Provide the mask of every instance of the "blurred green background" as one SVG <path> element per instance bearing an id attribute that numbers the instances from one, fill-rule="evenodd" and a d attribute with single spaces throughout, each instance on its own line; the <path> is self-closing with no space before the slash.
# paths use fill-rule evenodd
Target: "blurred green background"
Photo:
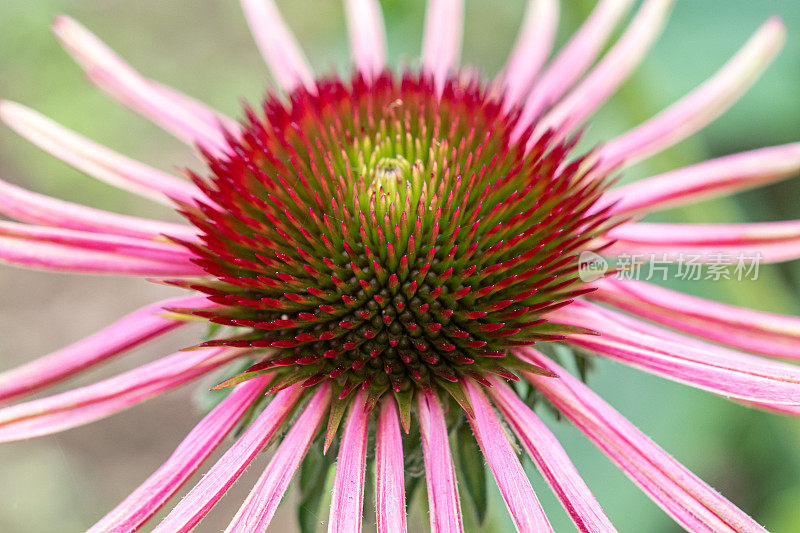
<path id="1" fill-rule="evenodd" d="M 0 97 L 21 102 L 90 137 L 166 170 L 197 165 L 189 149 L 142 119 L 116 105 L 89 85 L 47 29 L 56 13 L 68 13 L 83 22 L 143 73 L 195 96 L 236 117 L 240 100 L 258 101 L 270 81 L 234 0 L 102 0 L 4 0 L 0 5 Z M 789 29 L 784 53 L 741 101 L 708 129 L 625 174 L 629 180 L 730 152 L 800 140 L 800 3 L 796 0 L 678 0 L 670 24 L 643 66 L 597 116 L 587 134 L 587 142 L 602 141 L 646 119 L 711 75 L 770 14 L 781 15 Z M 800 421 L 743 408 L 713 396 L 601 360 L 589 384 L 677 458 L 763 523 L 772 532 L 800 532 Z M 0 532 L 64 532 L 84 530 L 113 506 L 163 461 L 196 420 L 190 386 L 110 419 L 52 437 L 0 447 Z M 128 311 L 170 292 L 140 281 L 27 272 L 1 268 L 0 281 L 0 369 L 9 368 L 83 337 Z M 126 213 L 171 217 L 159 208 L 94 181 L 42 153 L 2 126 L 0 130 L 0 177 L 50 195 Z M 551 424 L 614 523 L 624 532 L 671 532 L 679 528 L 567 423 Z M 501 67 L 512 43 L 525 5 L 524 0 L 467 0 L 463 59 L 491 76 Z M 347 44 L 340 2 L 333 0 L 283 0 L 278 3 L 318 72 L 347 69 Z M 659 220 L 723 221 L 774 220 L 800 217 L 800 179 L 658 216 Z M 760 309 L 798 315 L 798 261 L 762 269 L 758 282 L 684 283 L 682 290 Z M 383 0 L 393 64 L 414 63 L 419 51 L 424 1 Z M 70 386 L 92 382 L 190 343 L 199 330 L 149 345 L 71 382 Z M 197 530 L 222 530 L 266 462 L 263 456 Z M 575 530 L 539 476 L 531 468 L 531 477 L 557 532 Z M 559 42 L 563 42 L 593 5 L 591 1 L 563 0 Z M 493 512 L 485 531 L 508 531 L 512 526 L 494 488 Z M 292 507 L 282 506 L 274 529 L 295 531 Z"/>

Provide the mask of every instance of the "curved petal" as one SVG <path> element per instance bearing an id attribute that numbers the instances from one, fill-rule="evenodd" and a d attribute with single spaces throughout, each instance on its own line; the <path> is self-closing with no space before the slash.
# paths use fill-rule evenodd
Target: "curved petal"
<path id="1" fill-rule="evenodd" d="M 226 533 L 252 533 L 266 531 L 277 508 L 286 491 L 293 476 L 306 454 L 325 414 L 326 414 L 330 403 L 330 386 L 324 382 L 308 403 L 303 412 L 283 439 L 262 475 L 240 508 L 232 521 L 226 529 Z"/>
<path id="2" fill-rule="evenodd" d="M 450 72 L 458 67 L 461 52 L 464 17 L 464 9 L 463 0 L 428 0 L 425 22 L 422 49 L 422 66 L 424 70 L 432 75 L 437 91 L 441 91 L 443 84 Z"/>
<path id="3" fill-rule="evenodd" d="M 170 198 L 192 205 L 194 198 L 203 196 L 201 191 L 193 184 L 126 157 L 75 133 L 52 121 L 29 108 L 13 102 L 3 101 L 0 104 L 0 119 L 20 135 L 50 154 L 96 179 L 171 207 L 174 205 Z"/>
<path id="4" fill-rule="evenodd" d="M 272 376 L 264 376 L 241 384 L 226 398 L 197 424 L 176 449 L 164 464 L 118 505 L 90 529 L 87 533 L 101 533 L 113 531 L 136 531 L 158 511 L 189 479 L 225 438 L 264 390 Z"/>
<path id="5" fill-rule="evenodd" d="M 369 424 L 366 410 L 365 395 L 364 391 L 359 391 L 358 395 L 351 405 L 349 415 L 342 434 L 336 468 L 328 525 L 328 532 L 345 533 L 362 531 L 362 524 L 364 485 L 368 431 Z"/>
<path id="6" fill-rule="evenodd" d="M 598 210 L 611 205 L 611 213 L 619 215 L 654 212 L 758 187 L 784 179 L 800 173 L 800 142 L 759 149 L 726 156 L 678 169 L 612 189 L 604 193 L 598 205 Z"/>
<path id="7" fill-rule="evenodd" d="M 499 378 L 489 378 L 493 386 L 487 391 L 548 483 L 579 530 L 583 532 L 599 533 L 616 531 L 592 493 L 577 471 L 557 439 L 547 427 L 525 403 Z"/>
<path id="8" fill-rule="evenodd" d="M 432 533 L 463 531 L 463 525 L 455 472 L 448 439 L 448 432 L 442 409 L 438 399 L 431 392 L 417 392 L 417 406 L 423 450 L 426 482 L 428 494 L 430 523 Z"/>
<path id="9" fill-rule="evenodd" d="M 168 299 L 148 305 L 129 314 L 107 327 L 73 344 L 10 370 L 0 373 L 0 402 L 4 402 L 20 396 L 32 394 L 43 388 L 89 368 L 151 339 L 164 334 L 187 322 L 164 316 L 164 308 L 169 306 L 182 308 L 207 307 L 210 302 L 205 296 L 193 296 Z"/>
<path id="10" fill-rule="evenodd" d="M 475 414 L 474 418 L 468 417 L 477 441 L 492 472 L 517 530 L 542 532 L 553 531 L 516 454 L 484 393 L 470 380 L 464 380 L 463 384 Z"/>
<path id="11" fill-rule="evenodd" d="M 529 357 L 532 362 L 558 375 L 558 379 L 523 373 L 525 377 L 554 404 L 556 408 L 570 420 L 605 454 L 660 507 L 688 531 L 697 531 L 767 533 L 755 521 L 685 468 L 577 379 L 546 357 L 532 350 L 525 350 L 521 355 Z"/>
<path id="12" fill-rule="evenodd" d="M 533 81 L 550 54 L 557 30 L 559 14 L 559 0 L 529 0 L 515 46 L 501 75 L 505 108 L 508 109 L 522 102 Z"/>
<path id="13" fill-rule="evenodd" d="M 264 410 L 222 457 L 195 486 L 155 528 L 153 533 L 184 533 L 192 530 L 233 484 L 258 454 L 271 440 L 295 406 L 301 395 L 303 390 L 298 384 L 276 394 Z"/>
<path id="14" fill-rule="evenodd" d="M 778 53 L 785 38 L 785 27 L 779 18 L 770 18 L 717 73 L 695 90 L 645 123 L 610 141 L 596 152 L 600 162 L 596 172 L 604 172 L 622 165 L 630 165 L 662 150 L 690 136 L 714 120 L 732 105 L 751 84 L 756 80 Z"/>
<path id="15" fill-rule="evenodd" d="M 369 79 L 378 74 L 384 69 L 386 57 L 386 39 L 383 16 L 378 0 L 345 0 L 346 17 L 352 58 L 357 68 Z"/>
<path id="16" fill-rule="evenodd" d="M 82 67 L 91 81 L 114 98 L 133 110 L 143 115 L 166 130 L 189 144 L 196 144 L 214 153 L 223 153 L 229 145 L 225 140 L 221 122 L 209 123 L 210 117 L 217 117 L 216 113 L 209 110 L 206 114 L 198 116 L 196 106 L 186 106 L 159 87 L 155 86 L 124 62 L 103 42 L 72 18 L 63 15 L 57 17 L 53 25 L 53 30 L 65 49 Z"/>
<path id="17" fill-rule="evenodd" d="M 401 433 L 397 410 L 394 400 L 386 397 L 381 403 L 376 432 L 375 455 L 376 518 L 377 522 L 377 529 L 379 533 L 402 533 L 407 531 L 404 476 L 404 459 Z"/>
<path id="18" fill-rule="evenodd" d="M 294 36 L 282 18 L 279 11 L 272 0 L 241 0 L 246 19 L 260 52 L 278 85 L 287 93 L 301 85 L 311 92 L 316 92 L 313 74 L 307 61 Z"/>
<path id="19" fill-rule="evenodd" d="M 161 359 L 99 382 L 48 397 L 29 401 L 0 409 L 0 443 L 32 438 L 62 431 L 98 420 L 188 382 L 246 353 L 240 349 L 218 348 L 214 349 L 191 351 L 181 351 Z"/>

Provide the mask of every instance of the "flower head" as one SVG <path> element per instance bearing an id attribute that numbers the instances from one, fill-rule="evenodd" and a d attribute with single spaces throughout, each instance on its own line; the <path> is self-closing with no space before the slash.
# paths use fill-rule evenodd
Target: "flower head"
<path id="1" fill-rule="evenodd" d="M 271 0 L 243 0 L 244 14 L 279 87 L 236 122 L 137 73 L 77 22 L 61 16 L 53 26 L 58 38 L 100 88 L 197 148 L 206 170 L 177 178 L 127 158 L 63 128 L 21 105 L 3 102 L 0 117 L 23 136 L 88 174 L 172 207 L 188 221 L 187 225 L 130 217 L 55 200 L 0 181 L 0 212 L 20 222 L 0 221 L 0 260 L 25 267 L 141 276 L 194 292 L 138 310 L 87 339 L 0 376 L 0 402 L 25 396 L 199 317 L 212 323 L 208 337 L 191 348 L 93 385 L 0 409 L 0 442 L 31 438 L 91 422 L 216 370 L 226 393 L 160 468 L 91 531 L 137 530 L 177 492 L 235 426 L 243 430 L 224 455 L 157 526 L 159 532 L 187 531 L 195 527 L 266 445 L 279 442 L 269 464 L 227 531 L 265 531 L 296 470 L 311 467 L 305 457 L 314 445 L 337 457 L 328 530 L 361 531 L 367 462 L 373 461 L 378 531 L 406 530 L 406 458 L 423 457 L 432 531 L 462 530 L 461 505 L 449 434 L 458 433 L 464 456 L 480 449 L 519 531 L 551 530 L 500 414 L 582 532 L 615 529 L 549 429 L 538 418 L 518 381 L 549 400 L 679 524 L 691 531 L 764 531 L 759 525 L 669 456 L 546 354 L 554 343 L 567 348 L 582 369 L 590 352 L 751 405 L 791 414 L 800 413 L 800 369 L 755 355 L 798 358 L 800 320 L 711 302 L 628 279 L 582 275 L 583 259 L 638 252 L 663 254 L 757 251 L 770 262 L 800 258 L 800 222 L 692 226 L 631 222 L 641 214 L 786 178 L 800 170 L 800 144 L 777 146 L 713 160 L 610 189 L 618 172 L 694 133 L 721 113 L 752 83 L 780 47 L 784 30 L 777 19 L 768 20 L 736 55 L 704 85 L 641 126 L 584 154 L 575 148 L 581 126 L 635 68 L 664 26 L 672 1 L 645 0 L 615 45 L 597 61 L 605 42 L 633 3 L 626 0 L 602 0 L 572 39 L 546 66 L 559 8 L 555 0 L 532 0 L 513 53 L 502 73 L 490 81 L 458 66 L 463 5 L 459 0 L 430 0 L 420 67 L 396 71 L 386 65 L 381 6 L 374 0 L 345 1 L 355 71 L 349 78 L 315 77 Z"/>

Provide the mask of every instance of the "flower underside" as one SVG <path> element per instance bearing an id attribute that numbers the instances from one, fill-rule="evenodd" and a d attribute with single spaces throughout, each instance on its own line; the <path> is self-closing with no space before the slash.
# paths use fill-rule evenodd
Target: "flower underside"
<path id="1" fill-rule="evenodd" d="M 248 108 L 241 138 L 230 140 L 230 154 L 222 157 L 207 155 L 210 177 L 191 176 L 213 202 L 181 205 L 180 211 L 201 231 L 201 243 L 181 242 L 198 256 L 195 261 L 215 279 L 174 282 L 204 292 L 216 306 L 200 310 L 180 310 L 238 330 L 235 336 L 211 340 L 203 344 L 264 348 L 263 360 L 222 384 L 226 386 L 270 372 L 278 372 L 273 391 L 298 383 L 308 387 L 330 380 L 340 400 L 360 386 L 366 391 L 370 408 L 389 389 L 398 397 L 405 426 L 415 388 L 443 389 L 463 400 L 458 381 L 467 377 L 488 385 L 487 372 L 513 379 L 516 368 L 545 372 L 515 357 L 513 348 L 562 337 L 575 329 L 547 321 L 545 314 L 587 291 L 577 276 L 578 254 L 613 223 L 604 211 L 589 210 L 605 188 L 605 178 L 591 173 L 584 159 L 571 157 L 572 142 L 551 143 L 547 134 L 526 151 L 527 135 L 513 138 L 518 111 L 505 112 L 503 103 L 472 78 L 450 77 L 439 94 L 429 76 L 406 73 L 401 77 L 386 72 L 369 81 L 356 74 L 348 83 L 335 78 L 318 80 L 315 93 L 300 87 L 286 101 L 270 95 L 263 104 L 263 117 Z"/>

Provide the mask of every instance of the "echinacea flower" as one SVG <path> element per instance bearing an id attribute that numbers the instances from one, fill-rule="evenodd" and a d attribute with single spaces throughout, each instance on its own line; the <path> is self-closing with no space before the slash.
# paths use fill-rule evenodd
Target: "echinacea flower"
<path id="1" fill-rule="evenodd" d="M 513 52 L 501 73 L 489 81 L 459 66 L 463 9 L 461 0 L 429 1 L 420 66 L 397 71 L 387 68 L 381 8 L 376 0 L 345 0 L 354 71 L 348 78 L 315 77 L 271 0 L 243 0 L 245 15 L 277 86 L 258 107 L 246 107 L 238 123 L 173 90 L 142 76 L 78 23 L 62 16 L 53 31 L 91 79 L 105 92 L 197 148 L 207 170 L 178 178 L 115 153 L 16 103 L 2 103 L 1 119 L 31 142 L 95 178 L 164 204 L 186 217 L 185 225 L 137 218 L 68 203 L 0 182 L 0 212 L 18 222 L 0 221 L 0 259 L 13 265 L 59 271 L 141 276 L 193 292 L 134 312 L 84 340 L 0 375 L 0 402 L 28 396 L 197 318 L 215 325 L 198 345 L 89 386 L 0 408 L 0 442 L 43 436 L 95 421 L 215 371 L 227 373 L 216 389 L 228 392 L 156 471 L 90 531 L 135 531 L 164 506 L 236 426 L 242 431 L 227 450 L 154 530 L 171 533 L 193 529 L 267 445 L 277 444 L 272 459 L 227 528 L 233 532 L 264 531 L 312 445 L 336 458 L 328 531 L 361 531 L 364 498 L 374 498 L 378 531 L 406 530 L 407 458 L 422 457 L 432 531 L 463 530 L 450 433 L 469 427 L 519 531 L 552 530 L 523 469 L 512 437 L 528 453 L 580 531 L 614 531 L 614 527 L 548 427 L 535 414 L 518 380 L 548 400 L 682 527 L 690 531 L 764 531 L 762 527 L 667 454 L 546 353 L 553 344 L 574 348 L 578 363 L 590 352 L 745 404 L 788 414 L 800 414 L 800 368 L 779 359 L 800 358 L 800 319 L 734 307 L 633 280 L 581 277 L 582 258 L 637 252 L 664 255 L 758 252 L 762 261 L 777 262 L 800 258 L 800 221 L 702 225 L 635 222 L 648 213 L 785 179 L 800 171 L 800 142 L 726 156 L 614 188 L 611 183 L 627 167 L 679 142 L 716 118 L 755 80 L 781 48 L 783 25 L 770 18 L 729 62 L 701 86 L 642 125 L 583 154 L 574 149 L 580 129 L 635 68 L 660 33 L 673 3 L 669 0 L 644 0 L 615 44 L 598 60 L 606 41 L 634 3 L 629 0 L 601 0 L 579 32 L 548 62 L 559 11 L 556 0 L 531 0 Z M 374 471 L 374 494 L 365 494 L 369 460 Z"/>

